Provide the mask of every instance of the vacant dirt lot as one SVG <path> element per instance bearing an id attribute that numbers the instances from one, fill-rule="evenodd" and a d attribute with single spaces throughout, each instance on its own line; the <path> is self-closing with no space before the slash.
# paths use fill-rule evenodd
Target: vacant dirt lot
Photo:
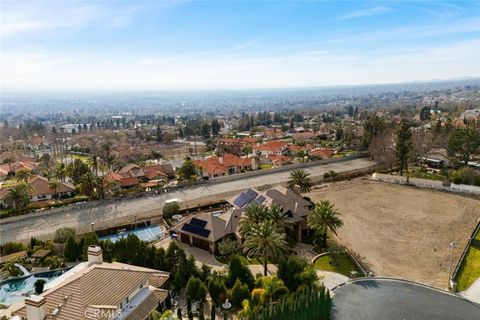
<path id="1" fill-rule="evenodd" d="M 340 242 L 360 257 L 361 262 L 377 275 L 399 277 L 424 283 L 443 288 L 447 285 L 450 254 L 449 243 L 455 240 L 457 244 L 454 255 L 454 265 L 458 260 L 475 225 L 480 216 L 480 200 L 442 192 L 357 179 L 352 181 L 336 183 L 329 187 L 314 190 L 308 195 L 315 201 L 327 199 L 333 202 L 341 214 L 344 224 L 338 233 Z"/>

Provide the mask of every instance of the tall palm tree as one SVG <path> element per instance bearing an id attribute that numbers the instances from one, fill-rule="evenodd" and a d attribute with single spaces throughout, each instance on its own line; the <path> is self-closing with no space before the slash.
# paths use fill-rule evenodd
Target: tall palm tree
<path id="1" fill-rule="evenodd" d="M 243 246 L 244 253 L 251 254 L 263 257 L 264 261 L 264 275 L 267 276 L 267 265 L 269 257 L 276 257 L 288 250 L 288 245 L 286 239 L 286 234 L 278 232 L 277 227 L 272 221 L 266 220 L 257 225 L 253 226 L 247 236 Z"/>
<path id="2" fill-rule="evenodd" d="M 343 221 L 338 217 L 339 214 L 336 210 L 331 202 L 327 200 L 323 200 L 319 203 L 315 203 L 315 207 L 310 211 L 307 217 L 307 223 L 310 228 L 314 229 L 318 233 L 323 233 L 323 241 L 325 248 L 327 241 L 327 231 L 331 232 L 336 235 L 336 231 L 343 225 Z"/>
<path id="3" fill-rule="evenodd" d="M 49 189 L 54 193 L 54 197 L 55 199 L 57 195 L 57 191 L 60 186 L 59 180 L 53 179 L 49 181 L 48 184 Z"/>
<path id="4" fill-rule="evenodd" d="M 279 232 L 284 232 L 287 230 L 292 230 L 293 228 L 293 223 L 290 219 L 287 212 L 282 206 L 277 204 L 273 204 L 267 212 L 268 218 L 270 220 L 276 225 Z"/>
<path id="5" fill-rule="evenodd" d="M 56 179 L 64 182 L 65 180 L 66 172 L 67 172 L 65 164 L 62 162 L 59 163 L 58 162 L 54 170 L 54 175 Z"/>
<path id="6" fill-rule="evenodd" d="M 105 197 L 105 189 L 109 187 L 110 184 L 108 180 L 107 180 L 105 176 L 99 176 L 95 178 L 95 184 L 97 192 L 96 193 L 97 197 L 104 199 Z"/>
<path id="7" fill-rule="evenodd" d="M 95 198 L 95 190 L 96 185 L 95 181 L 95 177 L 91 171 L 86 172 L 88 173 L 83 174 L 80 178 L 80 189 L 84 195 L 86 195 L 92 198 Z"/>
<path id="8" fill-rule="evenodd" d="M 312 187 L 312 182 L 309 173 L 302 169 L 295 169 L 297 170 L 293 170 L 290 174 L 290 177 L 287 183 L 289 189 L 293 189 L 297 186 L 299 187 L 301 192 L 304 193 L 310 192 Z"/>
<path id="9" fill-rule="evenodd" d="M 6 203 L 14 207 L 14 208 L 17 212 L 28 205 L 29 201 L 30 201 L 29 188 L 26 183 L 20 183 L 10 188 L 7 193 L 4 199 Z"/>
<path id="10" fill-rule="evenodd" d="M 22 170 L 17 171 L 15 175 L 16 180 L 20 182 L 20 181 L 24 181 L 26 184 L 31 176 L 31 172 L 29 170 L 25 169 L 20 169 Z"/>
<path id="11" fill-rule="evenodd" d="M 91 169 L 92 169 L 96 176 L 98 176 L 98 156 L 95 154 L 94 154 L 86 160 L 87 165 L 89 165 Z"/>
<path id="12" fill-rule="evenodd" d="M 268 218 L 268 208 L 260 204 L 256 203 L 253 203 L 245 208 L 244 213 L 241 218 L 239 222 L 239 233 L 243 236 L 241 237 L 246 237 L 253 227 L 257 225 L 262 222 Z"/>

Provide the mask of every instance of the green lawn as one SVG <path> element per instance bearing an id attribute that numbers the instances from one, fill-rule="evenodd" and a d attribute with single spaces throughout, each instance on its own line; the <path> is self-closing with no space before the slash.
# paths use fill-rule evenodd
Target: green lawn
<path id="1" fill-rule="evenodd" d="M 471 246 L 468 250 L 464 260 L 460 268 L 459 272 L 457 276 L 457 291 L 463 291 L 469 288 L 480 276 L 480 248 L 476 248 Z M 478 238 L 480 233 L 479 231 L 476 238 Z"/>
<path id="2" fill-rule="evenodd" d="M 415 178 L 427 179 L 432 180 L 437 180 L 442 181 L 446 179 L 447 177 L 440 173 L 435 172 L 431 173 L 426 171 L 422 171 L 419 167 L 414 167 L 410 169 L 408 173 L 410 177 Z"/>
<path id="3" fill-rule="evenodd" d="M 357 276 L 365 276 L 362 272 L 351 259 L 347 253 L 343 253 L 338 255 L 336 266 L 332 264 L 332 255 L 328 254 L 320 257 L 315 260 L 314 265 L 316 269 L 321 270 L 334 272 L 342 274 L 350 278 L 350 271 L 354 270 L 358 272 Z"/>

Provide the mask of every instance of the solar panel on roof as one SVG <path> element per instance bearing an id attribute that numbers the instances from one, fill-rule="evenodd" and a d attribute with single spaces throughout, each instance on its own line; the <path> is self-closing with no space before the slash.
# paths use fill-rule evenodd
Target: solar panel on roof
<path id="1" fill-rule="evenodd" d="M 255 203 L 261 204 L 265 201 L 265 197 L 261 195 L 259 196 L 251 202 L 257 202 Z"/>
<path id="2" fill-rule="evenodd" d="M 247 197 L 245 193 L 242 192 L 233 202 L 234 204 L 235 205 L 239 207 L 243 207 L 245 204 L 249 202 Z"/>
<path id="3" fill-rule="evenodd" d="M 248 189 L 245 193 L 247 196 L 253 200 L 258 194 L 258 193 L 251 189 Z"/>
<path id="4" fill-rule="evenodd" d="M 189 223 L 192 225 L 199 226 L 197 227 L 204 228 L 206 225 L 207 223 L 208 222 L 200 219 L 194 218 L 193 217 Z"/>
<path id="5" fill-rule="evenodd" d="M 182 230 L 187 232 L 201 236 L 207 239 L 211 231 L 194 225 L 187 223 L 182 226 Z"/>

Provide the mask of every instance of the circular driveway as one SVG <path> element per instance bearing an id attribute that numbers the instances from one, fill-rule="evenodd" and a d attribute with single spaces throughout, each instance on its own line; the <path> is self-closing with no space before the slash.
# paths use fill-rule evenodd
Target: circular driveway
<path id="1" fill-rule="evenodd" d="M 433 320 L 480 320 L 480 305 L 450 294 L 427 287 L 402 280 L 384 279 L 363 279 L 350 282 L 334 289 L 332 319 L 337 320 Z"/>

